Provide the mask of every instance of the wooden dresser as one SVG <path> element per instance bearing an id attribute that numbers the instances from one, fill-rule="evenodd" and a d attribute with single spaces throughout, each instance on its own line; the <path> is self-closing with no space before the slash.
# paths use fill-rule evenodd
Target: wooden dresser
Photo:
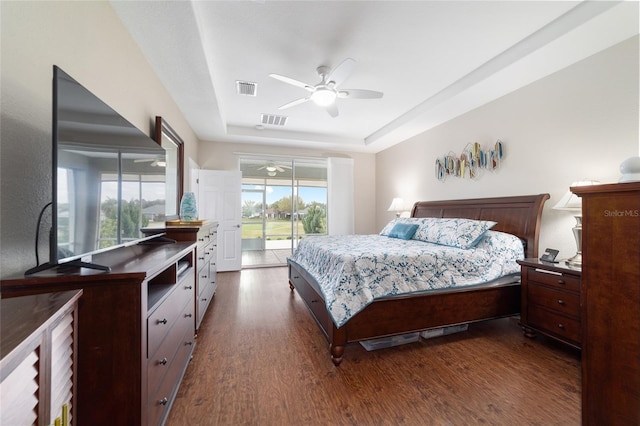
<path id="1" fill-rule="evenodd" d="M 52 425 L 57 418 L 63 426 L 76 424 L 76 389 L 77 305 L 82 291 L 68 291 L 5 299 L 1 299 L 0 308 L 1 317 L 0 370 L 0 425 Z"/>
<path id="2" fill-rule="evenodd" d="M 195 311 L 195 243 L 150 243 L 121 248 L 94 256 L 93 261 L 113 268 L 108 273 L 85 269 L 44 273 L 2 281 L 2 297 L 7 298 L 34 294 L 82 289 L 78 310 L 77 386 L 75 405 L 77 425 L 156 425 L 164 423 L 194 349 Z"/>
<path id="3" fill-rule="evenodd" d="M 520 323 L 526 336 L 533 337 L 538 332 L 577 348 L 581 346 L 581 294 L 580 290 L 581 282 L 581 271 L 561 263 L 553 263 L 543 262 L 535 258 L 529 258 L 518 262 L 521 266 L 521 281 L 522 285 L 521 298 L 521 318 Z"/>
<path id="4" fill-rule="evenodd" d="M 582 242 L 583 260 L 582 275 L 583 319 L 582 366 L 582 421 L 584 425 L 640 425 L 640 182 L 630 183 L 572 187 L 572 191 L 582 198 L 583 227 Z"/>
<path id="5" fill-rule="evenodd" d="M 151 235 L 157 233 L 164 233 L 166 237 L 177 241 L 186 242 L 197 242 L 196 257 L 196 263 L 195 267 L 197 271 L 196 280 L 196 296 L 195 300 L 196 318 L 196 329 L 199 327 L 210 303 L 211 303 L 217 287 L 217 269 L 216 265 L 217 257 L 217 234 L 218 222 L 204 221 L 203 225 L 191 225 L 185 224 L 181 225 L 169 226 L 162 228 L 147 228 L 142 231 L 147 235 Z"/>

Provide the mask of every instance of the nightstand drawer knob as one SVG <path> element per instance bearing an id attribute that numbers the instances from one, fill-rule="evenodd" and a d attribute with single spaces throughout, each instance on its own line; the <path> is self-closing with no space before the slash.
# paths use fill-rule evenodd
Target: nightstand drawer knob
<path id="1" fill-rule="evenodd" d="M 565 281 L 561 279 L 558 279 L 558 284 L 564 285 L 565 283 Z"/>
<path id="2" fill-rule="evenodd" d="M 564 305 L 565 303 L 562 299 L 558 299 L 558 304 L 560 305 Z"/>
<path id="3" fill-rule="evenodd" d="M 558 328 L 563 329 L 564 329 L 565 325 L 564 327 L 564 324 L 560 323 L 558 324 Z"/>

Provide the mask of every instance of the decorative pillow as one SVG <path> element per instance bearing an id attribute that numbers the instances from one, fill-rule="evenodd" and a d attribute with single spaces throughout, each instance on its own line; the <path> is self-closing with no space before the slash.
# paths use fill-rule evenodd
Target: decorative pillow
<path id="1" fill-rule="evenodd" d="M 524 252 L 525 242 L 518 237 L 514 235 L 498 231 L 488 230 L 480 239 L 474 248 L 488 251 L 494 253 L 500 253 L 500 257 L 504 259 L 508 259 L 512 258 L 516 259 L 520 259 L 524 258 Z"/>
<path id="2" fill-rule="evenodd" d="M 419 225 L 423 222 L 424 218 L 397 218 L 390 221 L 382 230 L 379 235 L 384 236 L 388 236 L 395 225 L 399 223 L 411 224 L 415 224 Z"/>
<path id="3" fill-rule="evenodd" d="M 424 218 L 422 223 L 414 235 L 412 239 L 465 249 L 474 247 L 486 231 L 492 228 L 498 222 L 477 220 L 458 218 Z"/>
<path id="4" fill-rule="evenodd" d="M 397 238 L 407 240 L 411 239 L 415 233 L 418 228 L 418 224 L 396 223 L 393 227 L 388 236 L 392 238 Z"/>

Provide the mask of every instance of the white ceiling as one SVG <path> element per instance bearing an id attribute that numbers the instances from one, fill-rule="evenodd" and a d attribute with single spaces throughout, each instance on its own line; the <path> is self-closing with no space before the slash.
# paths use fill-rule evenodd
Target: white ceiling
<path id="1" fill-rule="evenodd" d="M 199 138 L 204 141 L 235 142 L 375 153 L 552 73 L 638 33 L 638 2 L 490 1 L 169 1 L 113 1 L 112 5 Z M 355 69 L 340 88 L 367 89 L 385 92 L 382 99 L 338 99 L 339 116 L 334 118 L 311 101 L 282 111 L 277 107 L 308 94 L 305 90 L 268 77 L 273 72 L 313 85 L 320 81 L 315 69 L 322 64 L 333 68 L 348 56 L 356 61 Z M 262 113 L 288 116 L 287 125 L 258 127 Z M 257 97 L 238 95 L 236 91 L 236 80 L 257 83 Z"/>

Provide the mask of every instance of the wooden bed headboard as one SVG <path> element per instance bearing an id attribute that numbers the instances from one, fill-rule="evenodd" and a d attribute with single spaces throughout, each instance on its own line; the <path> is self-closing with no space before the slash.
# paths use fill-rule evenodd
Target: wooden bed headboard
<path id="1" fill-rule="evenodd" d="M 525 257 L 538 257 L 538 243 L 543 205 L 550 195 L 545 193 L 537 195 L 487 198 L 481 199 L 469 199 L 438 201 L 420 201 L 415 203 L 411 212 L 411 217 L 466 218 L 480 220 L 489 220 L 497 222 L 493 230 L 509 233 L 517 236 L 525 242 Z"/>

